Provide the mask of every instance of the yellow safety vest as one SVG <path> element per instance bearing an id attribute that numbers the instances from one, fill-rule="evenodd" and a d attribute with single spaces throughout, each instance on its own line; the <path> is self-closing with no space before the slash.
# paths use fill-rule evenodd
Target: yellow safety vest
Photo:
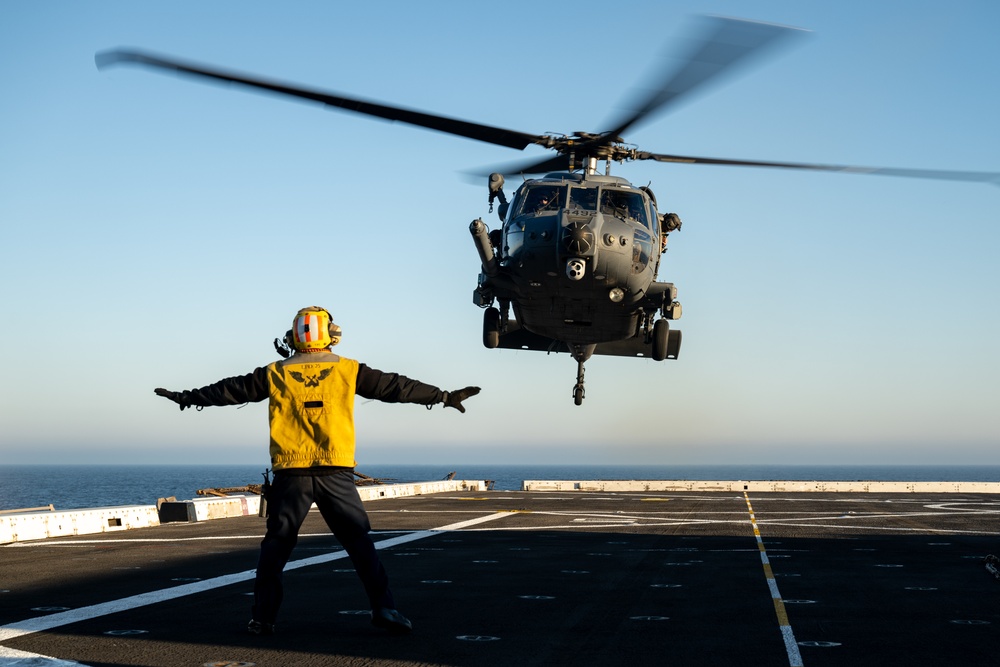
<path id="1" fill-rule="evenodd" d="M 357 361 L 333 355 L 317 354 L 321 358 L 314 362 L 309 355 L 296 355 L 289 359 L 270 364 L 266 369 L 270 387 L 269 408 L 271 463 L 274 470 L 320 466 L 355 467 L 354 399 L 359 365 Z"/>

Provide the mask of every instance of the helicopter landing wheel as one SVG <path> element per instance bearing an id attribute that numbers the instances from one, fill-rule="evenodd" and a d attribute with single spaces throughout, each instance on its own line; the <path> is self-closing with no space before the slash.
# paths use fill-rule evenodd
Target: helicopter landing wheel
<path id="1" fill-rule="evenodd" d="M 486 348 L 493 349 L 499 347 L 500 327 L 500 312 L 498 308 L 494 307 L 490 307 L 484 311 L 483 336 L 483 343 Z"/>
<path id="2" fill-rule="evenodd" d="M 662 361 L 667 358 L 669 351 L 670 334 L 672 333 L 669 328 L 669 322 L 664 319 L 660 319 L 655 322 L 653 329 L 652 354 L 652 358 L 657 361 Z"/>
<path id="3" fill-rule="evenodd" d="M 577 406 L 581 405 L 585 396 L 584 383 L 584 361 L 578 361 L 578 369 L 577 382 L 574 388 L 573 393 L 574 402 Z"/>

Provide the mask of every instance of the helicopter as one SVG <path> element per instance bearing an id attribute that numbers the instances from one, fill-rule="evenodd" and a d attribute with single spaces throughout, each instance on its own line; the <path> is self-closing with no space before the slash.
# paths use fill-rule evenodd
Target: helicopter
<path id="1" fill-rule="evenodd" d="M 262 90 L 360 114 L 408 124 L 518 150 L 535 145 L 554 151 L 554 156 L 504 167 L 487 175 L 489 213 L 496 209 L 501 225 L 493 230 L 479 217 L 468 226 L 481 266 L 472 301 L 483 310 L 482 342 L 486 348 L 569 353 L 578 364 L 572 399 L 578 407 L 584 401 L 584 365 L 594 354 L 676 361 L 681 349 L 681 331 L 670 326 L 683 314 L 675 284 L 657 280 L 669 235 L 683 227 L 679 214 L 660 212 L 652 190 L 611 174 L 611 164 L 644 159 L 665 163 L 721 165 L 855 173 L 1000 184 L 1000 173 L 854 166 L 710 158 L 642 151 L 621 138 L 628 130 L 802 31 L 797 28 L 734 18 L 703 17 L 705 29 L 679 61 L 679 66 L 654 80 L 650 89 L 604 131 L 537 135 L 350 97 L 131 49 L 115 49 L 94 55 L 99 70 L 115 64 L 131 64 Z M 503 173 L 524 178 L 508 200 Z"/>

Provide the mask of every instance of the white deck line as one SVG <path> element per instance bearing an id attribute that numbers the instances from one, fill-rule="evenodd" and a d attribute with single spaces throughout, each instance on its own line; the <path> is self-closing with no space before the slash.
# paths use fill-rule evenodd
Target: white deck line
<path id="1" fill-rule="evenodd" d="M 69 624 L 158 603 L 253 579 L 255 575 L 255 569 L 230 574 L 88 606 L 15 622 L 0 627 L 0 642 L 5 642 L 25 635 L 43 631 Z M 511 516 L 512 512 L 504 511 L 427 530 L 413 532 L 376 542 L 376 548 L 382 549 L 424 539 L 441 532 L 457 531 L 471 526 Z M 329 562 L 348 557 L 344 550 L 289 562 L 286 566 L 285 571 Z M 0 658 L 9 657 L 5 652 L 9 650 L 20 654 L 24 652 L 0 646 Z"/>
<path id="2" fill-rule="evenodd" d="M 744 492 L 744 496 L 748 511 L 751 525 L 759 551 L 766 580 L 772 599 L 780 631 L 785 647 L 790 667 L 803 667 L 803 661 L 792 629 L 788 619 L 783 600 L 777 586 L 764 543 L 760 534 L 753 508 L 748 493 Z"/>

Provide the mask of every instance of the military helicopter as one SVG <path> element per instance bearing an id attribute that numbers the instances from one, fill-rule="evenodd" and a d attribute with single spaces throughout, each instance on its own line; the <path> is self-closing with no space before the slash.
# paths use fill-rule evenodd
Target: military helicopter
<path id="1" fill-rule="evenodd" d="M 484 310 L 483 344 L 489 348 L 568 352 L 578 363 L 573 395 L 576 406 L 584 401 L 584 364 L 593 354 L 651 358 L 655 360 L 678 359 L 682 332 L 669 326 L 683 313 L 674 284 L 656 280 L 669 234 L 682 229 L 679 215 L 659 212 L 653 190 L 610 174 L 611 164 L 635 160 L 842 172 L 993 183 L 1000 184 L 1000 173 L 866 167 L 708 158 L 641 151 L 623 140 L 622 134 L 694 91 L 800 31 L 780 25 L 705 16 L 705 29 L 676 69 L 657 79 L 651 91 L 605 131 L 534 135 L 258 78 L 135 50 L 116 49 L 94 56 L 99 69 L 115 64 L 135 64 L 249 87 L 520 150 L 535 144 L 556 152 L 555 156 L 501 169 L 488 175 L 490 213 L 497 201 L 501 228 L 491 231 L 481 218 L 469 226 L 482 267 L 472 301 Z M 508 202 L 501 173 L 527 175 Z"/>

